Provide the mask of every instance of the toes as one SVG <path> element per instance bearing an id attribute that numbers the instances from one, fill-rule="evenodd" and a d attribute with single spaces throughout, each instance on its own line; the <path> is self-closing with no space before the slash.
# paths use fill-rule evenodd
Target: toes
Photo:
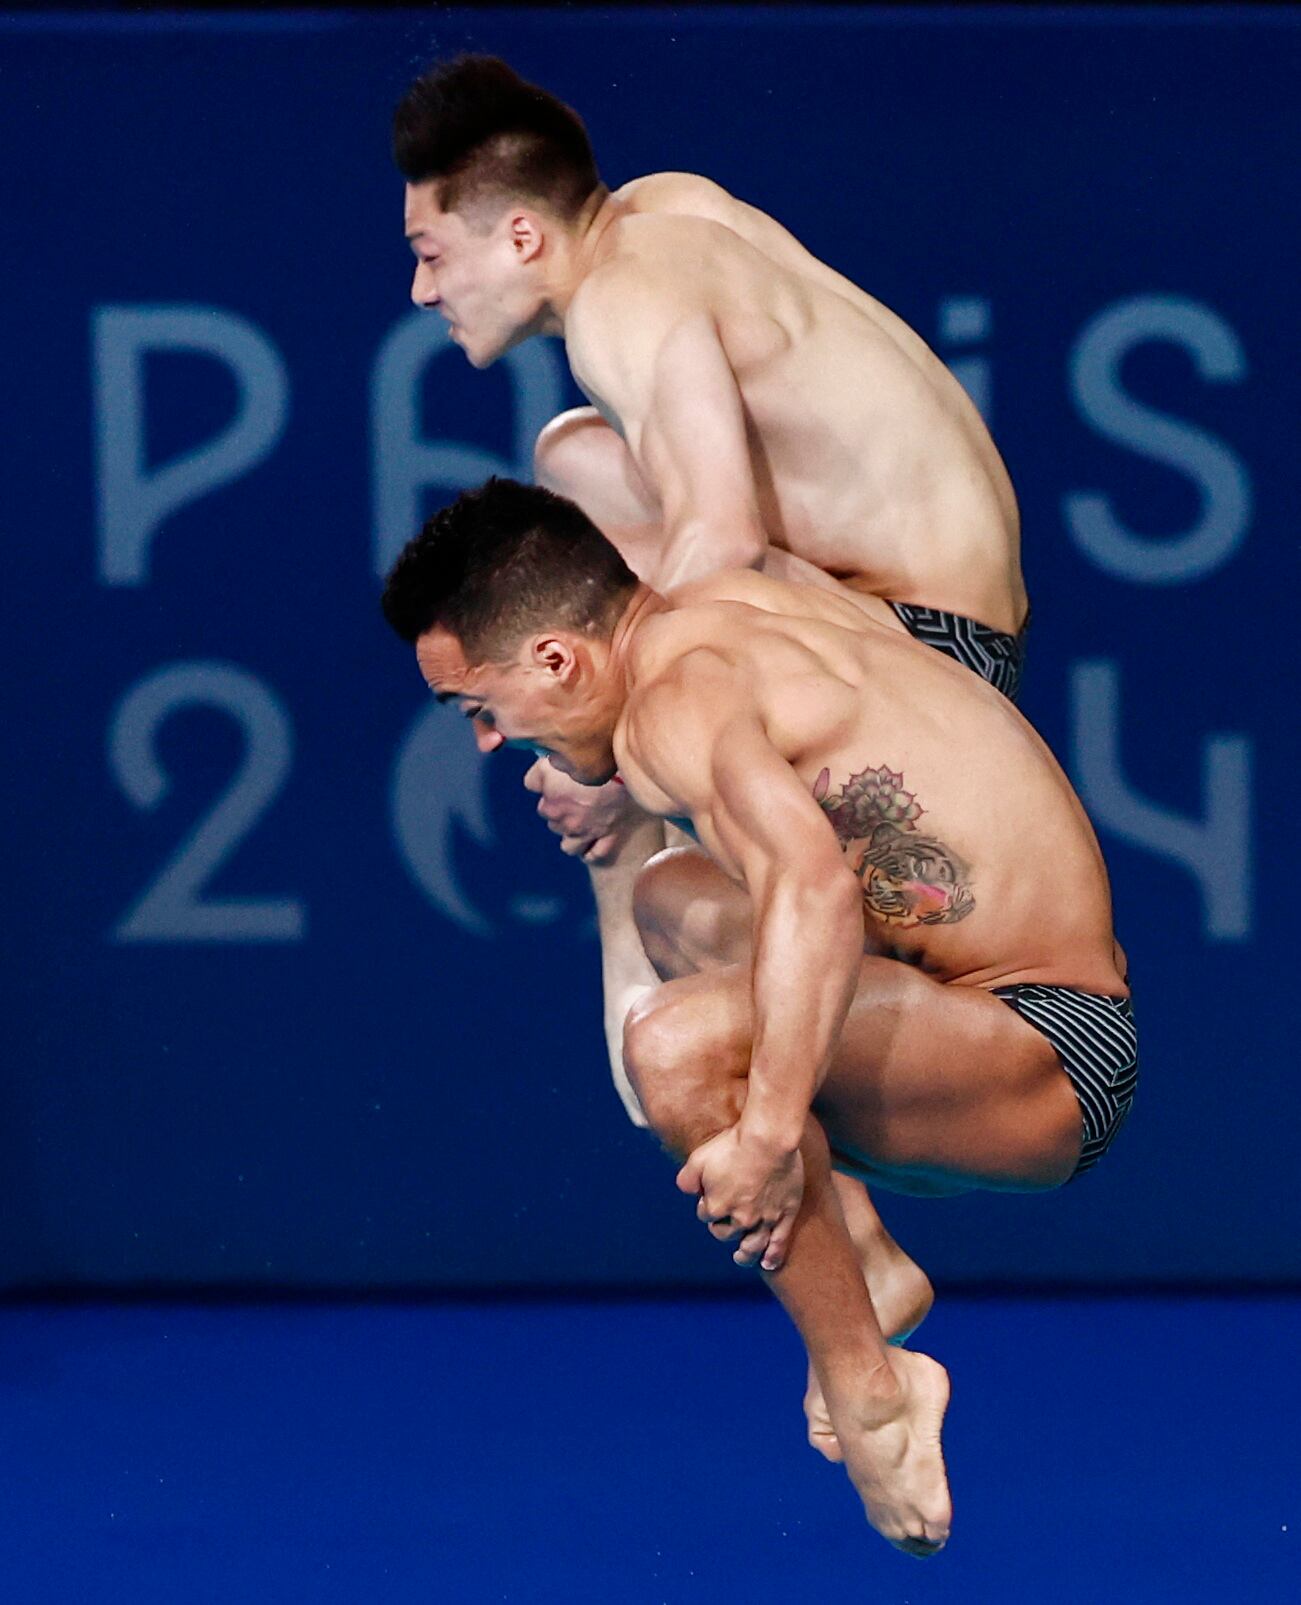
<path id="1" fill-rule="evenodd" d="M 948 1540 L 932 1540 L 917 1538 L 911 1538 L 899 1541 L 896 1545 L 901 1551 L 916 1558 L 926 1558 L 938 1554 Z"/>

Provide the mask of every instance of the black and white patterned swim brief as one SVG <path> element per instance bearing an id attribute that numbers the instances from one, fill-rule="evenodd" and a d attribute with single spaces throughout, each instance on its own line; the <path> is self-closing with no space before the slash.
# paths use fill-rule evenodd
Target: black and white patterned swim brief
<path id="1" fill-rule="evenodd" d="M 999 631 L 966 617 L 936 609 L 891 602 L 889 606 L 915 639 L 940 651 L 974 672 L 1015 703 L 1021 682 L 1029 618 L 1016 635 Z"/>

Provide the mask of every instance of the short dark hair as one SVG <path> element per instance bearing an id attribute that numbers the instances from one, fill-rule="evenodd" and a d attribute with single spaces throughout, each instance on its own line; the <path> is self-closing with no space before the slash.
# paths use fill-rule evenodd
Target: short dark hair
<path id="1" fill-rule="evenodd" d="M 440 179 L 439 205 L 449 212 L 485 195 L 518 196 L 539 202 L 570 222 L 601 182 L 589 139 L 579 115 L 551 94 L 525 81 L 498 57 L 466 54 L 446 64 L 436 64 L 410 85 L 395 111 L 393 155 L 400 172 L 411 184 Z"/>
<path id="2" fill-rule="evenodd" d="M 494 477 L 432 516 L 403 550 L 388 577 L 381 604 L 386 618 L 401 639 L 412 643 L 436 625 L 456 636 L 469 660 L 483 662 L 506 656 L 530 631 L 561 627 L 592 636 L 608 636 L 639 582 L 616 549 L 575 504 L 540 487 Z"/>

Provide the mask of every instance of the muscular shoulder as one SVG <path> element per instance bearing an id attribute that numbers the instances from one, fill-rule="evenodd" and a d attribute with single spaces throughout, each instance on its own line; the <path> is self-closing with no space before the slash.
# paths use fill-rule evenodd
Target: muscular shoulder
<path id="1" fill-rule="evenodd" d="M 626 704 L 621 733 L 620 765 L 641 773 L 677 806 L 689 809 L 709 790 L 709 758 L 718 731 L 747 699 L 740 667 L 723 647 L 707 644 L 686 645 L 673 637 L 674 619 L 665 615 L 643 645 L 640 668 L 634 663 L 635 683 Z"/>
<path id="2" fill-rule="evenodd" d="M 707 267 L 723 252 L 741 247 L 740 240 L 721 224 L 699 216 L 641 212 L 625 215 L 612 224 L 603 244 L 603 254 L 575 293 L 566 318 L 566 337 L 584 333 L 589 326 L 618 321 L 622 326 L 630 316 L 648 318 L 654 323 L 709 307 Z"/>
<path id="3" fill-rule="evenodd" d="M 682 229 L 717 228 L 694 219 L 631 217 L 613 226 L 624 236 L 584 280 L 571 303 L 564 322 L 567 353 L 576 378 L 587 391 L 610 400 L 641 394 L 651 383 L 657 364 L 679 350 L 680 342 L 714 338 L 715 316 L 712 299 L 712 276 L 700 269 L 710 258 L 709 248 L 697 241 L 693 247 L 679 236 Z"/>
<path id="4" fill-rule="evenodd" d="M 673 604 L 642 621 L 628 647 L 628 657 L 631 679 L 631 695 L 637 697 L 657 686 L 666 686 L 675 691 L 693 683 L 703 673 L 717 673 L 734 659 L 728 648 L 728 630 L 721 599 L 709 594 L 714 582 L 708 579 L 683 588 L 683 593 L 699 591 L 703 594 L 684 603 L 675 596 Z"/>
<path id="5" fill-rule="evenodd" d="M 654 213 L 702 217 L 726 224 L 738 202 L 724 187 L 701 175 L 683 172 L 660 172 L 630 181 L 616 192 L 616 200 L 637 213 Z"/>
<path id="6" fill-rule="evenodd" d="M 787 583 L 770 577 L 754 569 L 730 569 L 675 587 L 670 594 L 674 611 L 684 613 L 693 609 L 706 608 L 729 604 L 739 604 L 768 611 L 799 611 L 791 604 L 799 599 Z"/>

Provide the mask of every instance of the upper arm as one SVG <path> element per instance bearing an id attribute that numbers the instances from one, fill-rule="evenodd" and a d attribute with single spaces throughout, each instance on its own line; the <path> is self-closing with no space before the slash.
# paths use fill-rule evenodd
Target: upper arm
<path id="1" fill-rule="evenodd" d="M 632 457 L 656 495 L 669 544 L 678 537 L 703 543 L 659 578 L 663 588 L 725 568 L 758 563 L 767 545 L 756 492 L 743 399 L 713 316 L 700 302 L 621 264 L 590 288 L 570 347 L 577 377 L 619 420 Z"/>
<path id="2" fill-rule="evenodd" d="M 719 731 L 710 762 L 712 795 L 708 810 L 708 829 L 724 853 L 733 860 L 752 897 L 761 904 L 779 877 L 842 895 L 857 908 L 859 892 L 827 818 L 792 767 L 773 746 L 756 714 L 732 718 Z"/>
<path id="3" fill-rule="evenodd" d="M 678 663 L 670 676 L 639 698 L 628 724 L 629 753 L 638 767 L 693 820 L 703 844 L 760 899 L 779 874 L 830 887 L 846 881 L 846 893 L 857 890 L 831 826 L 809 790 L 769 738 L 752 695 L 736 670 L 712 652 L 696 650 Z"/>

